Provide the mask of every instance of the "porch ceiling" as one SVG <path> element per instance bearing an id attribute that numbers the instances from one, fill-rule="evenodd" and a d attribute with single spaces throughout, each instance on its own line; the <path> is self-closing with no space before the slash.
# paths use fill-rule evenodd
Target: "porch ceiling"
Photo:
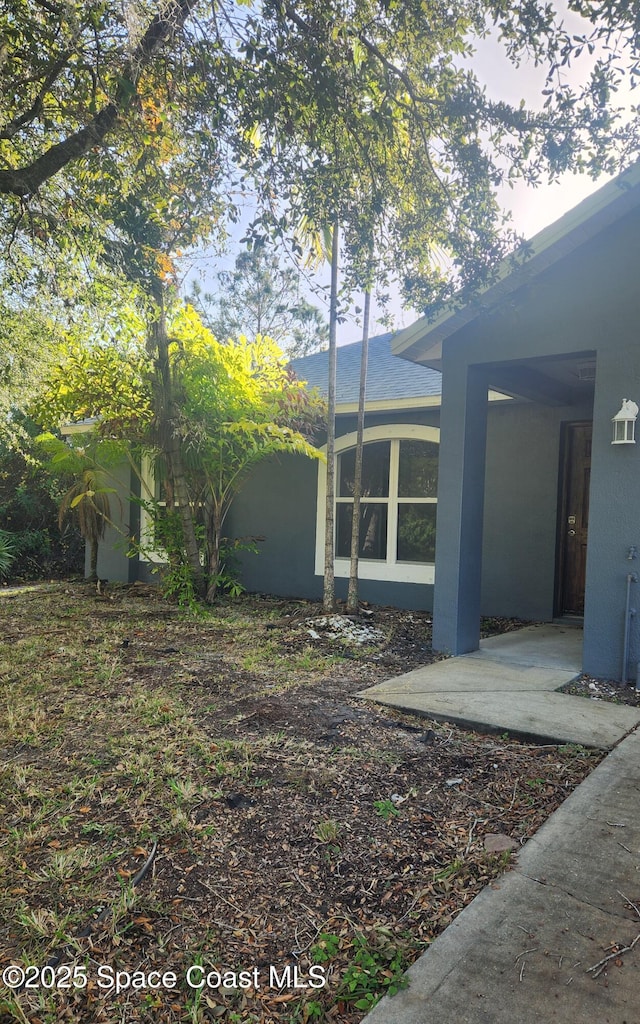
<path id="1" fill-rule="evenodd" d="M 593 399 L 595 376 L 595 352 L 580 352 L 554 358 L 522 360 L 487 364 L 483 367 L 486 371 L 488 387 L 508 395 L 548 406 L 560 406 L 580 404 Z"/>

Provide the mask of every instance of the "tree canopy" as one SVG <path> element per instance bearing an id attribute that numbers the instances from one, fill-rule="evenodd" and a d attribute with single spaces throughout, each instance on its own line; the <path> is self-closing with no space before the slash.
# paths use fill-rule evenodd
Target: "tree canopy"
<path id="1" fill-rule="evenodd" d="M 218 287 L 210 291 L 201 289 L 196 280 L 192 284 L 191 300 L 198 309 L 206 325 L 214 335 L 222 340 L 242 334 L 251 338 L 264 334 L 277 340 L 279 346 L 291 357 L 301 356 L 325 347 L 328 339 L 328 326 L 319 309 L 310 303 L 302 292 L 300 276 L 293 267 L 282 262 L 274 251 L 259 248 L 242 252 L 237 256 L 233 271 L 222 271 L 217 274 Z"/>
<path id="2" fill-rule="evenodd" d="M 225 212 L 233 217 L 239 193 L 250 188 L 257 197 L 261 230 L 285 232 L 291 213 L 317 231 L 331 209 L 344 227 L 345 244 L 355 252 L 391 249 L 401 263 L 407 295 L 421 302 L 443 287 L 447 275 L 433 265 L 433 250 L 442 250 L 463 281 L 504 251 L 497 240 L 502 222 L 492 194 L 497 183 L 515 173 L 558 172 L 576 161 L 594 171 L 603 165 L 614 131 L 610 103 L 620 55 L 612 34 L 617 27 L 635 55 L 636 29 L 632 5 L 570 1 L 585 23 L 584 40 L 564 31 L 553 8 L 539 1 L 517 6 L 498 0 L 455 0 L 447 5 L 395 0 L 305 0 L 301 3 L 178 0 L 169 5 L 155 1 L 6 0 L 0 7 L 2 121 L 0 125 L 0 197 L 6 238 L 33 248 L 72 236 L 81 249 L 93 242 L 112 249 L 121 225 L 145 218 L 146 250 L 153 249 L 153 224 L 163 227 L 163 249 L 181 249 L 210 233 Z M 489 99 L 470 69 L 471 45 L 490 31 L 501 40 L 511 61 L 533 58 L 549 67 L 547 105 L 541 113 Z M 584 92 L 569 89 L 561 74 L 564 65 L 595 44 L 605 47 Z"/>
<path id="3" fill-rule="evenodd" d="M 175 442 L 181 450 L 187 496 L 184 508 L 190 512 L 197 549 L 197 565 L 202 567 L 209 601 L 214 598 L 219 580 L 223 526 L 229 507 L 254 464 L 276 453 L 294 453 L 316 458 L 320 455 L 310 440 L 324 416 L 324 403 L 287 372 L 285 357 L 272 340 L 262 336 L 219 343 L 202 324 L 194 308 L 179 306 L 168 319 L 168 355 L 173 397 L 179 407 L 179 415 L 170 422 L 171 438 L 165 437 L 168 423 L 161 409 L 167 393 L 155 361 L 146 351 L 142 338 L 137 349 L 96 344 L 83 350 L 72 344 L 51 372 L 37 408 L 38 420 L 49 428 L 64 420 L 94 419 L 93 431 L 99 442 L 84 450 L 91 453 L 90 465 L 82 465 L 77 488 L 69 494 L 80 511 L 96 512 L 97 494 L 109 496 L 104 484 L 95 487 L 96 474 L 102 467 L 102 453 L 111 464 L 117 455 L 134 454 L 133 465 L 144 452 L 165 484 L 161 507 L 150 494 L 148 509 L 158 528 L 158 535 L 168 554 L 170 568 L 197 590 L 193 576 L 193 565 L 181 519 L 182 507 L 174 512 L 175 482 L 169 457 Z M 58 459 L 68 449 L 49 435 L 44 439 Z"/>
<path id="4" fill-rule="evenodd" d="M 31 307 L 28 311 L 13 302 L 0 301 L 0 437 L 20 432 L 20 423 L 12 418 L 12 409 L 26 407 L 39 385 L 40 378 L 54 355 L 56 336 L 52 317 L 47 317 L 43 310 Z"/>

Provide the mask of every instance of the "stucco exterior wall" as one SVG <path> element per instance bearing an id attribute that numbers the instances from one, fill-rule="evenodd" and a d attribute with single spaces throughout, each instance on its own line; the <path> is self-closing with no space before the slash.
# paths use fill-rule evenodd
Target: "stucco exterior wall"
<path id="1" fill-rule="evenodd" d="M 230 537 L 260 536 L 262 540 L 258 542 L 259 554 L 245 552 L 240 555 L 243 585 L 251 592 L 274 594 L 291 597 L 317 598 L 322 592 L 322 580 L 314 576 L 316 488 L 317 469 L 314 461 L 298 456 L 278 456 L 257 466 L 233 503 L 225 525 L 225 534 Z"/>
<path id="2" fill-rule="evenodd" d="M 553 618 L 558 519 L 559 456 L 563 422 L 592 420 L 591 404 L 551 408 L 528 403 L 519 403 L 490 409 L 487 430 L 483 547 L 481 581 L 481 610 L 484 615 L 515 616 L 532 620 L 549 620 Z"/>
<path id="3" fill-rule="evenodd" d="M 98 578 L 121 582 L 134 582 L 138 577 L 138 559 L 126 557 L 129 549 L 127 537 L 137 535 L 139 527 L 139 508 L 129 500 L 131 494 L 139 494 L 138 481 L 127 462 L 110 471 L 111 477 L 108 484 L 116 489 L 116 493 L 109 496 L 113 522 L 118 524 L 120 530 L 107 526 L 104 538 L 99 542 L 98 557 Z M 90 553 L 88 545 L 85 552 L 85 575 L 89 574 Z"/>
<path id="4" fill-rule="evenodd" d="M 591 419 L 591 406 L 551 408 L 525 403 L 502 405 L 492 404 L 488 417 L 481 608 L 483 614 L 521 617 L 525 619 L 550 619 L 553 615 L 556 550 L 560 435 L 564 420 Z M 317 477 L 317 465 L 296 456 L 271 460 L 256 469 L 235 502 L 228 519 L 226 532 L 230 536 L 263 535 L 258 555 L 247 553 L 242 556 L 242 581 L 249 591 L 318 599 L 322 593 L 322 579 L 314 573 Z M 361 598 L 377 603 L 429 610 L 433 607 L 433 586 L 361 580 Z M 410 421 L 437 424 L 438 411 L 413 415 Z M 356 423 L 350 416 L 340 424 L 339 435 L 351 432 Z M 337 597 L 346 597 L 346 580 L 336 579 Z M 410 422 L 406 416 L 385 417 L 385 422 Z"/>
<path id="5" fill-rule="evenodd" d="M 291 456 L 272 459 L 256 468 L 236 499 L 228 516 L 225 531 L 231 537 L 262 535 L 265 539 L 259 543 L 259 554 L 243 553 L 241 559 L 243 584 L 250 592 L 269 593 L 289 597 L 322 598 L 323 579 L 315 573 L 317 479 L 317 464 L 301 457 Z M 394 583 L 389 581 L 361 580 L 359 584 L 359 597 L 372 603 L 422 610 L 431 610 L 433 597 L 433 586 Z M 367 426 L 402 423 L 438 424 L 438 413 L 436 409 L 420 412 L 408 412 L 400 414 L 380 413 L 368 417 Z M 337 432 L 339 437 L 356 429 L 356 416 L 340 417 Z M 339 599 L 346 599 L 348 580 L 336 578 L 336 594 Z"/>
<path id="6" fill-rule="evenodd" d="M 594 675 L 618 679 L 622 676 L 627 578 L 629 574 L 640 575 L 640 558 L 628 559 L 630 547 L 640 551 L 640 445 L 611 445 L 611 417 L 619 410 L 622 398 L 632 398 L 640 405 L 640 355 L 636 327 L 621 322 L 615 345 L 599 352 L 594 409 L 590 512 L 584 628 L 584 669 Z M 640 653 L 640 583 L 633 581 L 630 586 L 630 608 L 638 611 L 630 620 L 627 678 L 635 679 Z M 640 317 L 640 300 L 636 313 Z"/>

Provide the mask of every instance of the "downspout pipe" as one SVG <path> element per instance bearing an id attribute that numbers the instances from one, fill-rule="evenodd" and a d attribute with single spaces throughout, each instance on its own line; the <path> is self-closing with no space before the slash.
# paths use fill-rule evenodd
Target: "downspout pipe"
<path id="1" fill-rule="evenodd" d="M 636 613 L 635 608 L 631 608 L 631 584 L 639 582 L 637 573 L 628 573 L 626 579 L 626 590 L 625 613 L 624 631 L 623 652 L 622 677 L 621 681 L 624 684 L 628 682 L 628 670 L 629 642 L 631 619 Z"/>

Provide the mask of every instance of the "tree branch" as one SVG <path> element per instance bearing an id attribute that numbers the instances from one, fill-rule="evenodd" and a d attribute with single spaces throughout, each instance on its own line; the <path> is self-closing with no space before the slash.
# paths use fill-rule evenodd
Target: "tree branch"
<path id="1" fill-rule="evenodd" d="M 45 78 L 43 83 L 32 105 L 27 111 L 13 119 L 0 132 L 0 139 L 10 140 L 24 127 L 35 119 L 42 111 L 46 94 L 53 84 L 60 73 L 64 68 L 70 56 L 67 52 L 56 61 Z"/>
<path id="2" fill-rule="evenodd" d="M 52 146 L 26 167 L 0 170 L 0 194 L 24 197 L 34 194 L 43 183 L 51 178 L 69 163 L 81 157 L 94 147 L 102 143 L 107 135 L 113 128 L 123 110 L 129 104 L 142 70 L 154 55 L 167 41 L 175 30 L 182 27 L 196 5 L 197 0 L 176 0 L 169 13 L 157 12 L 124 68 L 119 80 L 114 99 L 109 103 L 83 128 L 73 133 L 61 142 Z"/>

